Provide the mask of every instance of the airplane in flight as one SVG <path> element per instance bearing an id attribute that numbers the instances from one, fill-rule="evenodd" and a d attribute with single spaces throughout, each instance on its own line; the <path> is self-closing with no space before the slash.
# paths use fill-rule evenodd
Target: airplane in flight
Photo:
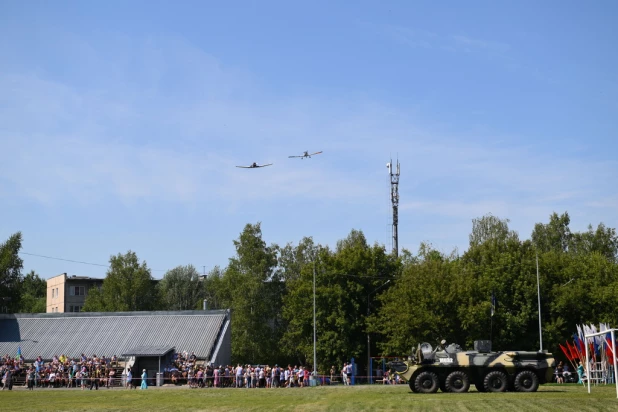
<path id="1" fill-rule="evenodd" d="M 289 158 L 300 158 L 302 159 L 307 158 L 311 158 L 311 156 L 323 153 L 324 152 L 320 151 L 313 153 L 308 153 L 308 151 L 304 151 L 304 152 L 302 155 L 298 156 L 289 156 Z"/>
<path id="2" fill-rule="evenodd" d="M 273 165 L 272 164 L 259 165 L 255 162 L 248 166 L 237 166 L 235 167 L 242 168 L 259 168 L 269 166 Z"/>

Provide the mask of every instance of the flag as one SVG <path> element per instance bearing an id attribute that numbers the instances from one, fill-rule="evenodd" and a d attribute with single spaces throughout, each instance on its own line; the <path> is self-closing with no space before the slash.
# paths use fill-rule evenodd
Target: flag
<path id="1" fill-rule="evenodd" d="M 559 346 L 569 361 L 573 360 L 571 355 L 570 355 L 565 347 L 560 344 L 559 345 Z M 568 341 L 567 344 L 568 346 Z"/>
<path id="2" fill-rule="evenodd" d="M 611 338 L 606 338 L 607 347 L 606 348 L 606 352 L 607 356 L 611 359 L 613 359 L 613 354 L 612 349 Z"/>
<path id="3" fill-rule="evenodd" d="M 568 341 L 566 343 L 569 350 L 571 354 L 573 360 L 575 360 L 579 359 L 579 355 L 574 345 L 572 346 L 570 345 Z"/>
<path id="4" fill-rule="evenodd" d="M 586 351 L 585 346 L 584 340 L 580 340 L 582 339 L 578 340 L 579 348 L 581 354 L 584 355 Z"/>
<path id="5" fill-rule="evenodd" d="M 21 353 L 21 348 L 19 345 L 18 348 L 16 358 L 18 360 L 20 359 L 22 354 Z"/>
<path id="6" fill-rule="evenodd" d="M 491 316 L 493 317 L 495 313 L 496 305 L 496 298 L 494 293 L 492 290 L 491 301 Z"/>

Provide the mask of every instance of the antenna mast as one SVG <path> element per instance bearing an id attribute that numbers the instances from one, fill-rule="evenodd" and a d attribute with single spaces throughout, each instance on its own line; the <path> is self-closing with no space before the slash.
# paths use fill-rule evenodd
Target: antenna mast
<path id="1" fill-rule="evenodd" d="M 393 214 L 392 229 L 392 233 L 393 251 L 396 257 L 398 256 L 398 217 L 399 195 L 398 191 L 400 171 L 400 165 L 397 158 L 396 169 L 391 160 L 387 165 L 387 167 L 389 170 L 391 190 L 391 199 Z"/>

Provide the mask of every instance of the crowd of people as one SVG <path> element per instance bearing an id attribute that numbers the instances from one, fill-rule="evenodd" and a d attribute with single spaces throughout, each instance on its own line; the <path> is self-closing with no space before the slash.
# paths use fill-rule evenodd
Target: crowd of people
<path id="1" fill-rule="evenodd" d="M 352 364 L 346 362 L 341 369 L 332 367 L 329 375 L 316 377 L 308 366 L 289 365 L 285 367 L 265 365 L 215 365 L 199 362 L 195 353 L 180 352 L 173 354 L 171 360 L 165 367 L 163 373 L 164 382 L 179 385 L 187 384 L 191 388 L 281 388 L 304 387 L 320 384 L 325 385 L 339 383 L 351 385 Z M 37 388 L 75 388 L 97 390 L 101 387 L 111 388 L 123 385 L 127 388 L 135 388 L 139 386 L 144 389 L 153 384 L 154 377 L 148 377 L 145 368 L 140 375 L 134 375 L 131 369 L 120 365 L 116 356 L 109 357 L 93 355 L 89 357 L 83 354 L 78 358 L 70 358 L 64 355 L 54 356 L 52 360 L 45 362 L 40 355 L 32 364 L 27 365 L 21 355 L 15 358 L 11 357 L 7 354 L 0 360 L 0 376 L 2 380 L 2 389 L 11 389 L 13 382 L 18 381 L 30 390 Z M 386 375 L 384 381 L 390 384 L 390 377 Z"/>
<path id="2" fill-rule="evenodd" d="M 239 364 L 235 367 L 228 365 L 197 365 L 189 363 L 182 366 L 172 365 L 166 369 L 165 375 L 167 380 L 174 384 L 186 383 L 192 388 L 222 388 L 226 387 L 249 388 L 305 387 L 309 385 L 311 371 L 303 366 L 288 366 L 284 368 L 277 365 L 243 365 Z"/>
<path id="3" fill-rule="evenodd" d="M 95 353 L 89 358 L 83 353 L 80 358 L 73 359 L 64 355 L 54 356 L 51 361 L 45 362 L 40 355 L 31 365 L 26 365 L 22 355 L 13 358 L 6 354 L 1 360 L 0 371 L 2 378 L 2 389 L 11 389 L 13 384 L 17 380 L 23 380 L 30 391 L 38 387 L 81 387 L 82 390 L 103 387 L 111 388 L 117 385 L 117 376 L 118 360 L 115 355 L 110 358 L 103 356 L 98 357 Z"/>
<path id="4" fill-rule="evenodd" d="M 336 369 L 333 365 L 330 376 L 314 377 L 310 366 L 294 365 L 289 364 L 285 367 L 265 365 L 237 364 L 235 367 L 231 365 L 223 365 L 199 364 L 193 352 L 190 356 L 187 352 L 174 354 L 172 361 L 164 369 L 164 380 L 173 384 L 187 384 L 192 388 L 286 388 L 311 386 L 311 378 L 323 385 L 340 382 L 347 386 L 351 383 L 352 369 L 352 363 L 345 363 L 342 369 Z"/>

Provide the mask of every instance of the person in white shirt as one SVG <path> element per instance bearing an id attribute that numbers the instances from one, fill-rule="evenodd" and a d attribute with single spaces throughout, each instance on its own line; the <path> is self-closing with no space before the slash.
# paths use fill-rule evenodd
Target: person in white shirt
<path id="1" fill-rule="evenodd" d="M 241 365 L 239 363 L 236 369 L 236 387 L 238 388 L 242 387 L 242 375 L 243 369 Z"/>

